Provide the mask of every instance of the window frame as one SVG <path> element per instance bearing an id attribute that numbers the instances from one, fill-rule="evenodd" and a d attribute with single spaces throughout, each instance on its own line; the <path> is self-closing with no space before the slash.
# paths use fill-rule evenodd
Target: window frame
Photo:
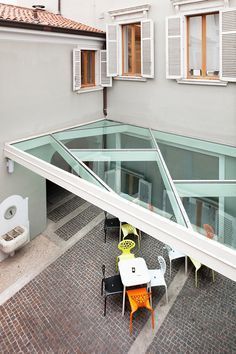
<path id="1" fill-rule="evenodd" d="M 186 21 L 186 54 L 186 78 L 188 79 L 205 80 L 220 80 L 220 65 L 219 68 L 219 74 L 217 75 L 211 76 L 207 76 L 206 71 L 207 58 L 206 27 L 206 19 L 207 15 L 212 15 L 216 14 L 220 15 L 219 11 L 215 11 L 211 12 L 207 12 L 191 14 L 187 14 L 185 15 Z M 189 20 L 193 17 L 201 17 L 202 29 L 202 38 L 201 42 L 202 46 L 201 45 L 202 53 L 202 66 L 201 64 L 202 75 L 198 76 L 190 75 L 189 59 L 190 57 L 190 22 Z M 220 48 L 218 54 L 220 60 Z M 219 45 L 220 43 L 220 35 L 219 37 Z M 220 23 L 219 25 L 219 31 L 220 29 Z"/>
<path id="2" fill-rule="evenodd" d="M 134 19 L 128 19 L 114 23 L 107 23 L 106 28 L 106 36 L 107 54 L 108 52 L 107 61 L 107 76 L 112 77 L 116 80 L 122 80 L 139 81 L 146 82 L 148 78 L 152 79 L 155 77 L 154 62 L 154 23 L 152 19 L 136 18 Z M 123 42 L 122 37 L 122 25 L 134 24 L 135 23 L 141 23 L 141 73 L 139 76 L 135 75 L 127 74 L 129 75 L 123 75 L 122 64 L 123 63 L 122 56 L 122 46 Z M 147 43 L 150 43 L 149 48 Z"/>
<path id="3" fill-rule="evenodd" d="M 121 52 L 122 72 L 122 76 L 133 77 L 142 77 L 141 69 L 142 65 L 142 50 L 141 29 L 141 21 L 137 21 L 135 22 L 128 23 L 122 24 L 120 25 L 121 29 Z M 125 57 L 129 55 L 125 52 L 125 27 L 127 26 L 131 26 L 132 30 L 131 31 L 131 52 L 132 58 L 131 63 L 132 61 L 131 69 L 132 67 L 131 72 L 125 72 Z M 136 24 L 140 25 L 140 72 L 138 73 L 134 70 L 136 66 L 136 60 L 135 39 L 135 25 L 138 25 Z"/>
<path id="4" fill-rule="evenodd" d="M 92 88 L 96 86 L 96 50 L 90 49 L 81 49 L 81 89 L 88 88 Z M 88 59 L 88 53 L 92 53 L 92 69 L 91 67 L 92 75 L 92 83 L 88 83 L 87 69 Z M 83 61 L 84 59 L 84 68 L 85 76 L 84 74 L 85 79 L 85 83 L 83 83 L 82 78 L 82 69 L 83 71 L 82 64 L 82 57 L 84 56 Z"/>

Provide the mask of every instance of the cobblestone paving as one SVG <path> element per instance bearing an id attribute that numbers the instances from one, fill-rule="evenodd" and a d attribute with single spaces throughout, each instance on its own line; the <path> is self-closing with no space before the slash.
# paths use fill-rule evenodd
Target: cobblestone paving
<path id="1" fill-rule="evenodd" d="M 97 207 L 93 205 L 92 205 L 87 208 L 87 209 L 80 213 L 75 217 L 70 220 L 54 232 L 61 238 L 66 241 L 68 240 L 85 226 L 91 221 L 100 213 L 103 211 Z"/>
<path id="2" fill-rule="evenodd" d="M 55 222 L 57 222 L 69 214 L 74 210 L 80 206 L 85 203 L 85 200 L 77 196 L 74 196 L 72 199 L 66 202 L 49 213 L 48 216 L 49 219 Z"/>
<path id="3" fill-rule="evenodd" d="M 122 295 L 113 296 L 107 299 L 107 316 L 103 318 L 103 309 L 104 303 L 100 293 L 101 279 L 101 265 L 106 264 L 106 276 L 115 274 L 115 259 L 117 255 L 117 232 L 109 232 L 107 236 L 107 244 L 104 243 L 103 223 L 101 223 L 90 232 L 3 305 L 0 310 L 0 353 L 118 353 L 127 353 L 133 342 L 146 322 L 150 320 L 150 314 L 144 310 L 135 314 L 133 321 L 133 335 L 129 336 L 129 311 L 126 311 L 125 316 L 121 317 Z M 211 284 L 211 277 L 206 270 L 199 274 L 199 289 L 194 288 L 194 278 L 192 273 L 177 299 L 149 349 L 148 353 L 163 353 L 167 352 L 188 353 L 233 353 L 235 342 L 235 284 L 221 276 L 217 274 L 215 283 Z M 155 268 L 157 264 L 157 256 L 162 253 L 162 244 L 156 240 L 144 234 L 141 241 L 142 255 L 146 261 L 149 268 Z M 153 305 L 156 305 L 164 293 L 164 288 L 153 289 Z M 176 260 L 173 264 L 173 278 L 183 260 Z M 167 266 L 167 284 L 171 281 Z M 99 210 L 87 208 L 96 215 Z M 84 219 L 80 213 L 80 220 Z"/>
<path id="4" fill-rule="evenodd" d="M 31 353 L 37 352 L 102 353 L 126 353 L 147 320 L 149 320 L 149 313 L 144 310 L 134 317 L 133 330 L 133 335 L 129 336 L 129 310 L 124 317 L 121 316 L 122 300 L 122 295 L 113 296 L 107 299 L 107 315 L 103 318 L 103 299 L 100 294 L 101 278 L 101 264 L 106 264 L 106 276 L 115 274 L 115 260 L 117 253 L 117 243 L 118 237 L 117 233 L 109 233 L 106 245 L 104 242 L 103 223 L 101 223 L 56 261 L 2 306 L 0 347 L 2 353 L 17 352 L 21 351 Z M 162 244 L 144 234 L 142 240 L 142 248 L 149 267 L 157 267 L 157 255 L 161 253 Z M 158 302 L 164 293 L 164 288 L 153 291 L 154 305 Z"/>
<path id="5" fill-rule="evenodd" d="M 147 352 L 148 354 L 159 353 L 229 353 L 236 353 L 236 284 L 218 273 L 214 284 L 211 280 L 211 273 L 209 269 L 204 268 L 199 271 L 200 275 L 200 279 L 199 289 L 193 286 L 194 278 L 190 276 L 160 329 L 154 339 Z"/>

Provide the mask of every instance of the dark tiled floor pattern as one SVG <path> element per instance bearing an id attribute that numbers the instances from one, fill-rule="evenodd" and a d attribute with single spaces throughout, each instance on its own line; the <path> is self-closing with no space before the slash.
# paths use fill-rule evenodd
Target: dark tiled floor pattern
<path id="1" fill-rule="evenodd" d="M 77 208 L 81 206 L 81 205 L 85 203 L 85 200 L 77 196 L 74 196 L 72 199 L 66 202 L 49 213 L 48 216 L 49 219 L 55 222 L 57 222 L 69 214 Z"/>
<path id="2" fill-rule="evenodd" d="M 133 335 L 129 336 L 129 311 L 121 318 L 122 297 L 120 295 L 107 298 L 107 316 L 103 318 L 103 300 L 100 295 L 101 273 L 101 265 L 106 263 L 107 275 L 115 274 L 115 258 L 117 254 L 117 233 L 109 233 L 106 244 L 104 244 L 103 224 L 101 223 L 8 301 L 1 307 L 0 328 L 0 353 L 7 353 L 19 352 L 30 353 L 126 353 L 141 330 L 146 321 L 150 321 L 149 313 L 143 311 L 134 316 L 133 325 Z M 177 299 L 150 348 L 149 353 L 163 353 L 167 352 L 188 353 L 229 353 L 233 352 L 235 341 L 235 284 L 221 276 L 217 275 L 216 282 L 212 285 L 210 275 L 204 271 L 199 274 L 200 285 L 198 290 L 194 286 L 194 279 L 192 274 Z M 142 236 L 142 253 L 145 258 L 149 268 L 157 267 L 157 255 L 162 254 L 162 244 L 147 235 Z M 154 307 L 164 293 L 164 289 L 153 289 Z M 172 277 L 174 277 L 182 260 L 177 260 L 174 264 Z M 167 283 L 170 282 L 167 269 Z"/>
<path id="3" fill-rule="evenodd" d="M 93 205 L 91 205 L 86 209 L 75 217 L 70 220 L 62 226 L 61 227 L 57 229 L 55 233 L 61 238 L 66 241 L 69 239 L 84 227 L 91 221 L 100 213 L 103 211 L 97 207 Z"/>
<path id="4" fill-rule="evenodd" d="M 49 211 L 53 208 L 54 208 L 55 203 L 61 202 L 63 199 L 69 196 L 71 196 L 71 194 L 70 192 L 51 182 L 47 180 L 46 184 L 47 194 L 47 207 Z"/>

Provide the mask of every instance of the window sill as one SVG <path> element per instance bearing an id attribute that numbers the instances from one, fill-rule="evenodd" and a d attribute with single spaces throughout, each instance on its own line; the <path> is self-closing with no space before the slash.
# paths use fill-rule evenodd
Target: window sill
<path id="1" fill-rule="evenodd" d="M 99 86 L 87 87 L 82 88 L 79 90 L 75 92 L 78 94 L 79 94 L 91 92 L 103 90 L 103 87 L 98 85 Z"/>
<path id="2" fill-rule="evenodd" d="M 115 79 L 113 80 L 128 81 L 133 81 L 146 82 L 147 80 L 146 78 L 138 76 L 118 76 L 113 78 Z"/>
<path id="3" fill-rule="evenodd" d="M 215 80 L 210 80 L 192 79 L 176 79 L 177 83 L 182 84 L 198 85 L 215 86 L 227 86 L 228 82 L 227 81 Z"/>

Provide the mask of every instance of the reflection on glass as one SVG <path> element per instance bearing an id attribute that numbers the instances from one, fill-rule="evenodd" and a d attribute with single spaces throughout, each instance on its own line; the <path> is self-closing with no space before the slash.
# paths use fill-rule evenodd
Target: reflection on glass
<path id="1" fill-rule="evenodd" d="M 153 149 L 154 146 L 149 130 L 144 128 L 141 128 L 125 124 L 122 125 L 102 127 L 90 128 L 86 130 L 85 128 L 76 130 L 77 129 L 67 130 L 62 132 L 54 133 L 53 136 L 64 144 L 71 149 Z"/>
<path id="2" fill-rule="evenodd" d="M 95 81 L 95 77 L 94 73 L 95 75 L 94 68 L 94 54 L 96 54 L 92 51 L 88 51 L 87 62 L 87 80 L 88 84 L 93 84 Z"/>
<path id="3" fill-rule="evenodd" d="M 185 181 L 187 182 L 175 182 L 175 186 L 179 194 L 182 198 L 182 201 L 190 221 L 196 230 L 206 236 L 231 247 L 236 248 L 236 183 L 232 182 L 205 182 L 201 181 L 195 182 Z M 213 235 L 206 231 L 213 228 Z"/>
<path id="4" fill-rule="evenodd" d="M 135 24 L 135 72 L 136 74 L 140 74 L 141 72 L 141 25 L 139 24 Z"/>
<path id="5" fill-rule="evenodd" d="M 76 175 L 102 188 L 104 188 L 102 184 L 87 170 L 69 153 L 57 142 L 52 138 L 49 135 L 41 137 L 13 144 L 16 147 L 36 157 L 57 167 L 65 171 Z"/>
<path id="6" fill-rule="evenodd" d="M 82 87 L 95 85 L 95 51 L 89 50 L 82 50 L 81 53 L 81 83 Z"/>
<path id="7" fill-rule="evenodd" d="M 228 156 L 226 156 L 225 159 L 225 179 L 228 180 L 236 180 L 236 158 Z"/>
<path id="8" fill-rule="evenodd" d="M 123 25 L 123 73 L 127 75 L 140 75 L 141 71 L 141 24 L 139 23 L 135 23 L 133 24 Z"/>
<path id="9" fill-rule="evenodd" d="M 206 16 L 206 68 L 206 72 L 207 76 L 218 76 L 219 74 L 219 14 L 212 14 Z"/>
<path id="10" fill-rule="evenodd" d="M 124 26 L 123 27 L 123 39 L 124 43 L 123 44 L 124 52 L 123 56 L 124 64 L 124 73 L 130 73 L 132 70 L 132 29 L 131 25 L 126 25 Z"/>
<path id="11" fill-rule="evenodd" d="M 172 178 L 175 180 L 214 180 L 219 179 L 219 158 L 217 157 L 186 149 L 183 149 L 176 146 L 160 143 L 158 145 L 169 170 Z"/>
<path id="12" fill-rule="evenodd" d="M 200 16 L 196 16 L 192 17 L 189 17 L 189 74 L 192 76 L 201 76 L 202 74 L 202 17 Z"/>
<path id="13" fill-rule="evenodd" d="M 217 241 L 233 248 L 236 248 L 236 197 L 219 197 L 221 198 L 213 197 L 184 197 L 182 200 L 186 211 L 191 223 L 196 231 L 204 235 Z M 208 233 L 209 225 L 213 230 L 213 235 Z"/>
<path id="14" fill-rule="evenodd" d="M 93 129 L 98 128 L 103 128 L 107 127 L 116 126 L 122 125 L 123 124 L 115 121 L 114 121 L 106 119 L 102 119 L 102 120 L 97 121 L 86 124 L 69 129 L 64 130 L 64 131 L 73 130 Z"/>
<path id="15" fill-rule="evenodd" d="M 124 198 L 172 220 L 174 216 L 178 223 L 185 225 L 182 215 L 180 211 L 175 197 L 158 156 L 155 151 L 141 151 L 138 153 L 135 151 L 105 152 L 79 152 L 72 151 L 79 159 L 83 160 L 92 171 L 97 175 L 112 189 L 118 194 Z"/>
<path id="16" fill-rule="evenodd" d="M 185 136 L 153 130 L 152 129 L 152 133 L 156 139 L 157 144 L 161 143 L 165 144 L 169 146 L 177 147 L 191 151 L 195 151 L 201 153 L 214 156 L 225 155 L 231 157 L 235 160 L 236 156 L 236 148 L 232 146 L 221 144 L 210 142 L 206 140 L 192 138 Z"/>

